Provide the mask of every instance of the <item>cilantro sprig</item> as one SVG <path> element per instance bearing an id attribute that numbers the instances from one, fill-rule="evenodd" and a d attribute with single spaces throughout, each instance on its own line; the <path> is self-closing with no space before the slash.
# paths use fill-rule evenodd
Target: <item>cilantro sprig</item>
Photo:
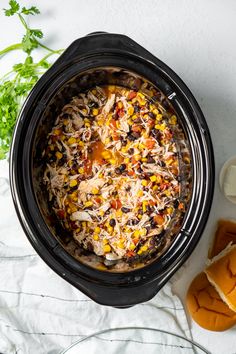
<path id="1" fill-rule="evenodd" d="M 28 8 L 19 6 L 21 5 L 15 0 L 9 0 L 9 9 L 4 9 L 5 16 L 9 17 L 13 16 L 17 16 L 25 29 L 25 33 L 20 43 L 13 44 L 0 51 L 0 57 L 10 52 L 17 50 L 22 50 L 27 55 L 23 62 L 15 64 L 10 72 L 0 78 L 0 159 L 6 158 L 10 147 L 12 135 L 17 117 L 23 102 L 32 88 L 36 83 L 41 75 L 49 68 L 51 64 L 48 60 L 51 56 L 60 54 L 63 50 L 53 50 L 39 41 L 43 38 L 43 32 L 39 29 L 30 28 L 26 21 L 26 16 L 35 15 L 39 14 L 40 12 L 38 8 L 34 6 Z M 35 63 L 32 56 L 32 52 L 37 48 L 41 48 L 48 53 Z"/>

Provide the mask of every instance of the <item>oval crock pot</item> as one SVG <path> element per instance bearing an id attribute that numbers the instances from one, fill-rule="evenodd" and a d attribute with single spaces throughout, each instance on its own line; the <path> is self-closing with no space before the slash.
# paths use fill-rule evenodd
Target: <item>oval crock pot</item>
<path id="1" fill-rule="evenodd" d="M 75 41 L 69 47 L 42 77 L 35 86 L 25 102 L 20 114 L 14 133 L 10 156 L 10 179 L 12 195 L 19 220 L 30 242 L 42 259 L 60 276 L 98 303 L 122 308 L 146 301 L 153 297 L 191 254 L 200 238 L 208 217 L 212 201 L 214 185 L 214 158 L 211 140 L 208 128 L 201 110 L 193 96 L 181 79 L 166 65 L 132 40 L 124 35 L 96 32 Z M 48 108 L 56 110 L 56 106 L 50 105 L 52 98 L 59 92 L 60 88 L 70 84 L 72 78 L 88 70 L 98 69 L 103 67 L 120 68 L 144 77 L 162 92 L 177 114 L 187 138 L 191 155 L 192 183 L 191 195 L 186 213 L 179 230 L 169 248 L 158 258 L 144 267 L 127 272 L 108 272 L 95 269 L 77 260 L 68 253 L 53 234 L 39 206 L 35 190 L 32 169 L 33 152 L 38 126 L 45 127 L 49 119 L 42 121 L 42 116 Z"/>

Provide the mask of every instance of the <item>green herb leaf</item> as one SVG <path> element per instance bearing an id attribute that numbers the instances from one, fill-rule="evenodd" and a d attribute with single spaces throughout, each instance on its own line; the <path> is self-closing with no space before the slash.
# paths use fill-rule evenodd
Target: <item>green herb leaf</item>
<path id="1" fill-rule="evenodd" d="M 34 6 L 33 6 L 29 8 L 28 9 L 24 7 L 22 7 L 21 13 L 25 15 L 32 15 L 39 14 L 40 12 L 38 8 Z"/>
<path id="2" fill-rule="evenodd" d="M 41 30 L 39 29 L 31 29 L 30 31 L 32 35 L 33 35 L 39 38 L 43 38 L 43 34 Z"/>
<path id="3" fill-rule="evenodd" d="M 30 54 L 32 50 L 38 47 L 38 43 L 37 40 L 33 39 L 35 38 L 31 36 L 30 31 L 26 31 L 28 32 L 23 36 L 22 41 L 22 48 L 26 53 Z"/>
<path id="4" fill-rule="evenodd" d="M 9 1 L 10 9 L 4 9 L 5 15 L 8 16 L 12 16 L 19 11 L 20 7 L 17 1 L 15 0 L 11 0 Z"/>

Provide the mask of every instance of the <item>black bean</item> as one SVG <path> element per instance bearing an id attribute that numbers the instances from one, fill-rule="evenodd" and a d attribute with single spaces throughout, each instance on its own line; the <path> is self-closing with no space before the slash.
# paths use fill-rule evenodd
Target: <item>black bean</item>
<path id="1" fill-rule="evenodd" d="M 135 141 L 136 139 L 137 138 L 133 135 L 132 134 L 128 134 L 127 137 L 130 141 Z"/>
<path id="2" fill-rule="evenodd" d="M 131 190 L 131 186 L 126 187 L 125 189 L 127 192 Z"/>
<path id="3" fill-rule="evenodd" d="M 122 140 L 121 143 L 122 146 L 126 146 L 127 144 L 127 140 Z"/>
<path id="4" fill-rule="evenodd" d="M 168 99 L 166 99 L 161 102 L 163 103 L 161 103 L 163 107 L 167 110 L 170 108 L 170 105 L 168 101 L 166 100 Z"/>
<path id="5" fill-rule="evenodd" d="M 137 172 L 141 174 L 143 171 L 141 167 L 140 166 L 137 170 Z"/>
<path id="6" fill-rule="evenodd" d="M 126 168 L 126 164 L 121 164 L 119 167 L 120 171 L 123 172 Z"/>
<path id="7" fill-rule="evenodd" d="M 147 162 L 150 163 L 155 163 L 155 159 L 151 156 L 148 155 L 147 158 Z"/>
<path id="8" fill-rule="evenodd" d="M 122 207 L 121 210 L 122 212 L 126 213 L 130 212 L 130 209 L 126 207 Z"/>
<path id="9" fill-rule="evenodd" d="M 160 131 L 155 128 L 154 127 L 151 131 L 151 135 L 158 140 L 159 139 L 161 138 L 161 134 Z"/>
<path id="10" fill-rule="evenodd" d="M 132 121 L 135 123 L 141 123 L 141 119 L 139 118 L 137 118 Z"/>
<path id="11" fill-rule="evenodd" d="M 133 132 L 132 135 L 136 138 L 134 139 L 138 139 L 140 137 L 140 133 L 136 132 Z"/>
<path id="12" fill-rule="evenodd" d="M 116 169 L 115 167 L 115 173 L 117 174 L 121 174 L 122 172 L 118 166 Z"/>
<path id="13" fill-rule="evenodd" d="M 134 107 L 134 111 L 135 113 L 139 112 L 140 108 L 138 105 L 135 105 Z"/>
<path id="14" fill-rule="evenodd" d="M 165 167 L 166 165 L 164 161 L 160 160 L 159 163 L 160 167 Z"/>
<path id="15" fill-rule="evenodd" d="M 115 219 L 112 218 L 109 222 L 109 225 L 113 227 L 117 224 L 116 223 Z"/>
<path id="16" fill-rule="evenodd" d="M 150 117 L 154 119 L 155 117 L 154 113 L 152 112 L 148 112 L 148 114 Z"/>
<path id="17" fill-rule="evenodd" d="M 134 148 L 129 148 L 128 152 L 129 154 L 133 154 L 134 152 Z"/>
<path id="18" fill-rule="evenodd" d="M 179 203 L 180 202 L 176 199 L 173 204 L 174 208 L 178 208 Z"/>

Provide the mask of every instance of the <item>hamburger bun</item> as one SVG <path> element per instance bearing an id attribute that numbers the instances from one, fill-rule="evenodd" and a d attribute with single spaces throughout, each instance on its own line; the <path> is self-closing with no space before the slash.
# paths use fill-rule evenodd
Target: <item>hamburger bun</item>
<path id="1" fill-rule="evenodd" d="M 213 243 L 212 247 L 210 248 L 208 256 L 210 259 L 214 257 L 218 254 L 231 242 L 234 244 L 236 243 L 236 223 L 226 220 L 219 220 L 218 222 L 218 226 Z"/>
<path id="2" fill-rule="evenodd" d="M 234 312 L 224 303 L 215 289 L 209 282 L 205 273 L 202 272 L 195 277 L 190 286 L 187 293 L 186 302 L 188 310 L 192 317 L 195 322 L 202 327 L 208 330 L 215 331 L 223 331 L 235 325 L 236 323 L 236 313 Z"/>
<path id="3" fill-rule="evenodd" d="M 209 266 L 205 269 L 205 273 L 209 281 L 215 288 L 221 297 L 224 302 L 228 305 L 230 309 L 236 312 L 236 245 L 231 245 L 231 244 L 224 249 L 224 250 L 211 260 Z"/>

